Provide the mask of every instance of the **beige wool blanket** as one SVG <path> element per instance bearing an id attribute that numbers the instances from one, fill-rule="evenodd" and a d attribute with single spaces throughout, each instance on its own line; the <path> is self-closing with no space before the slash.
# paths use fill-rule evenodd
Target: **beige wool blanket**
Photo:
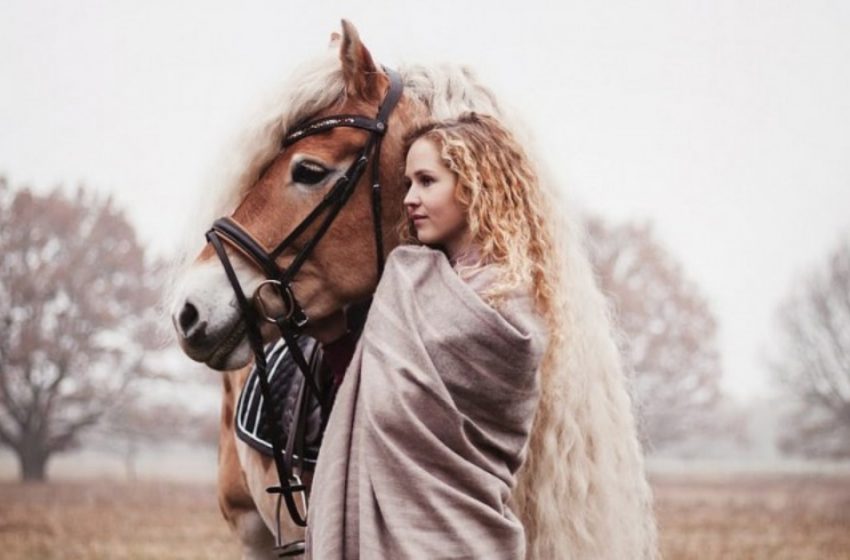
<path id="1" fill-rule="evenodd" d="M 518 291 L 509 295 L 498 312 L 478 296 L 496 274 L 490 265 L 465 282 L 441 251 L 422 246 L 400 246 L 390 253 L 361 336 L 336 397 L 323 440 L 312 484 L 306 539 L 307 557 L 317 560 L 352 559 L 525 558 L 525 533 L 510 504 L 515 474 L 525 458 L 530 429 L 539 398 L 538 369 L 548 336 L 542 320 L 533 310 L 531 294 Z"/>

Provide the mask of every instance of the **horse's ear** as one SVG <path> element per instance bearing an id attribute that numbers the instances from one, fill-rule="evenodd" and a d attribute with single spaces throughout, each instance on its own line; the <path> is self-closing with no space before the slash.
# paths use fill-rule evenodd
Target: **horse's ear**
<path id="1" fill-rule="evenodd" d="M 342 23 L 343 33 L 340 48 L 340 55 L 346 87 L 348 93 L 366 100 L 376 100 L 379 95 L 378 71 L 369 52 L 363 44 L 355 27 L 348 21 L 343 18 Z"/>
<path id="2" fill-rule="evenodd" d="M 333 47 L 336 46 L 341 38 L 340 34 L 336 32 L 332 32 L 330 36 L 329 47 Z"/>

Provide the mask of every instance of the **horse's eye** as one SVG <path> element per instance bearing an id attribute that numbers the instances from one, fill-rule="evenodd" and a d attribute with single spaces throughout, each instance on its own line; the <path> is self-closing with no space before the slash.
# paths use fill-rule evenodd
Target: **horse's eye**
<path id="1" fill-rule="evenodd" d="M 302 184 L 311 185 L 319 183 L 328 175 L 329 171 L 322 166 L 313 162 L 306 161 L 302 161 L 295 166 L 292 173 L 292 178 L 294 182 Z"/>

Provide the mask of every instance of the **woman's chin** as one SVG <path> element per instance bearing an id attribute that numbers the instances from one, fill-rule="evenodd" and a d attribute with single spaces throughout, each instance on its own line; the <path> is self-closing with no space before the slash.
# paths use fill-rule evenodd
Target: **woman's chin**
<path id="1" fill-rule="evenodd" d="M 430 234 L 427 230 L 423 232 L 421 229 L 417 232 L 417 240 L 421 243 L 427 245 L 435 245 L 438 240 L 433 234 Z"/>

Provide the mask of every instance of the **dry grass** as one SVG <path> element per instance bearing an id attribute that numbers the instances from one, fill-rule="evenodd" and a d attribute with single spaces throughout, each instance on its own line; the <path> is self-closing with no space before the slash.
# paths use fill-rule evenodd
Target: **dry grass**
<path id="1" fill-rule="evenodd" d="M 238 550 L 219 511 L 214 487 L 163 483 L 142 483 L 135 485 L 116 483 L 90 483 L 72 482 L 63 484 L 51 483 L 42 485 L 6 483 L 0 484 L 0 557 L 8 560 L 29 559 L 191 559 L 238 558 Z"/>
<path id="2" fill-rule="evenodd" d="M 716 559 L 775 560 L 791 559 L 814 560 L 850 559 L 850 476 L 745 474 L 737 475 L 654 477 L 653 481 L 662 549 L 666 559 L 689 559 L 712 560 Z"/>
<path id="3" fill-rule="evenodd" d="M 77 483 L 36 485 L 0 484 L 0 556 L 5 559 L 164 559 L 237 558 L 239 552 L 218 510 L 212 486 L 145 482 L 135 485 L 112 483 Z M 663 553 L 666 559 L 850 559 L 850 477 L 801 475 L 750 475 L 738 476 L 653 476 Z"/>

